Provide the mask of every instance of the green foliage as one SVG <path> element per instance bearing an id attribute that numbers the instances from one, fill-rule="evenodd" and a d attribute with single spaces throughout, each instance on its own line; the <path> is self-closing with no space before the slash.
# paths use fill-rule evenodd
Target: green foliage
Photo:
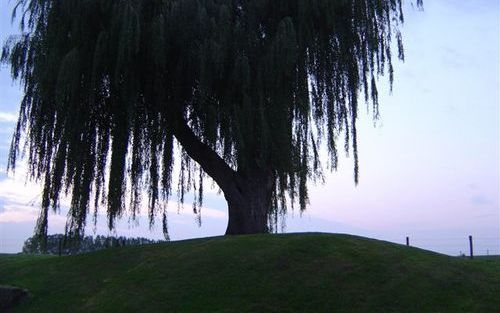
<path id="1" fill-rule="evenodd" d="M 82 236 L 90 208 L 106 203 L 110 228 L 114 228 L 114 220 L 125 212 L 125 195 L 130 194 L 129 214 L 136 217 L 144 187 L 148 191 L 150 221 L 162 208 L 157 204 L 171 196 L 176 127 L 186 122 L 199 140 L 213 149 L 233 170 L 243 174 L 258 167 L 272 172 L 275 189 L 269 219 L 286 213 L 287 198 L 304 210 L 308 201 L 306 181 L 323 177 L 317 149 L 323 144 L 329 149 L 329 168 L 336 169 L 339 143 L 354 156 L 354 180 L 358 181 L 358 156 L 356 123 L 360 94 L 372 105 L 374 116 L 378 117 L 376 78 L 386 72 L 393 81 L 393 46 L 401 60 L 404 56 L 401 35 L 398 28 L 403 21 L 401 0 L 165 0 L 20 0 L 13 15 L 20 14 L 21 35 L 9 39 L 4 45 L 1 60 L 11 66 L 12 78 L 22 80 L 24 94 L 8 163 L 15 168 L 24 131 L 25 147 L 31 178 L 44 183 L 42 210 L 37 226 L 39 235 L 46 235 L 48 208 L 58 209 L 60 193 L 71 194 L 72 200 L 66 230 L 71 235 Z M 185 191 L 194 190 L 196 198 L 194 212 L 202 203 L 204 169 L 192 161 L 181 146 L 179 200 L 183 202 Z M 164 230 L 168 226 L 164 210 Z"/>
<path id="2" fill-rule="evenodd" d="M 0 283 L 28 289 L 32 297 L 17 308 L 15 312 L 67 312 L 69 307 L 74 312 L 322 312 L 496 312 L 500 304 L 500 258 L 470 260 L 442 255 L 419 249 L 356 236 L 323 234 L 289 234 L 283 235 L 228 236 L 220 238 L 208 238 L 161 244 L 108 249 L 94 253 L 63 257 L 19 255 L 0 256 Z"/>

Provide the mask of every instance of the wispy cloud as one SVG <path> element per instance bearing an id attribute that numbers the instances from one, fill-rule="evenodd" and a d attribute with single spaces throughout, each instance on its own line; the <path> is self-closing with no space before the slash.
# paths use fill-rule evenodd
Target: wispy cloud
<path id="1" fill-rule="evenodd" d="M 0 223 L 11 223 L 32 222 L 37 220 L 41 204 L 41 185 L 34 182 L 26 181 L 26 174 L 27 169 L 25 163 L 21 162 L 18 167 L 15 175 L 9 173 L 0 178 Z M 160 205 L 167 205 L 167 211 L 170 216 L 175 216 L 182 218 L 194 217 L 191 204 L 178 205 L 175 201 L 168 201 L 168 203 L 160 203 Z M 51 224 L 55 223 L 63 225 L 66 219 L 66 215 L 71 202 L 68 196 L 62 196 L 60 200 L 61 209 L 59 214 L 52 214 L 49 218 Z M 219 220 L 223 220 L 227 219 L 227 211 L 221 210 L 204 206 L 197 209 L 201 210 L 202 218 L 209 218 Z M 148 212 L 148 201 L 143 201 L 139 211 L 137 215 L 140 219 L 145 221 L 145 224 L 140 226 L 147 226 Z M 99 215 L 98 220 L 106 221 L 106 213 L 99 209 Z"/>
<path id="2" fill-rule="evenodd" d="M 13 113 L 7 112 L 0 112 L 0 122 L 16 122 L 17 120 L 17 115 Z"/>
<path id="3" fill-rule="evenodd" d="M 2 209 L 3 210 L 0 214 L 0 223 L 9 223 L 30 222 L 35 221 L 38 215 L 38 211 L 37 207 L 28 205 L 16 204 L 5 204 Z"/>
<path id="4" fill-rule="evenodd" d="M 170 214 L 188 215 L 191 216 L 193 215 L 192 206 L 189 204 L 180 205 L 180 209 L 178 203 L 174 201 L 168 201 L 167 212 Z M 226 219 L 228 214 L 224 211 L 215 209 L 208 207 L 202 206 L 204 207 L 199 208 L 202 218 L 205 217 L 220 219 Z M 146 216 L 147 209 L 144 208 L 140 211 Z"/>

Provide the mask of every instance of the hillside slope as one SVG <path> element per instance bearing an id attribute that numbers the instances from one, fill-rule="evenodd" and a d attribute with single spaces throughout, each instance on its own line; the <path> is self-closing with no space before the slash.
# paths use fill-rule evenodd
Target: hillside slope
<path id="1" fill-rule="evenodd" d="M 12 285 L 28 289 L 31 293 L 31 298 L 17 307 L 17 311 L 42 312 L 442 312 L 488 312 L 500 308 L 500 259 L 465 260 L 376 240 L 346 235 L 316 234 L 263 235 L 207 238 L 153 245 L 117 248 L 76 256 L 57 257 L 16 255 L 0 256 L 0 285 Z"/>

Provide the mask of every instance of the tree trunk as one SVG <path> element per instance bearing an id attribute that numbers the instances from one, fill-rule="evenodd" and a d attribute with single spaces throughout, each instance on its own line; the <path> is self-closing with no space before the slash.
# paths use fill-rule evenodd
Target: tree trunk
<path id="1" fill-rule="evenodd" d="M 243 171 L 235 171 L 230 167 L 226 163 L 214 150 L 198 138 L 184 120 L 181 114 L 177 114 L 177 119 L 172 118 L 176 116 L 172 113 L 171 120 L 171 124 L 173 128 L 174 134 L 190 157 L 198 163 L 208 175 L 212 177 L 222 190 L 228 203 L 228 212 L 229 220 L 226 235 L 264 233 L 268 232 L 268 219 L 274 185 L 274 178 L 271 170 L 256 167 L 252 169 Z"/>
<path id="2" fill-rule="evenodd" d="M 240 173 L 233 183 L 235 188 L 228 190 L 223 190 L 228 204 L 228 224 L 225 235 L 268 233 L 268 221 L 269 211 L 271 204 L 273 188 L 273 180 L 270 172 L 262 170 L 255 170 L 244 174 Z"/>

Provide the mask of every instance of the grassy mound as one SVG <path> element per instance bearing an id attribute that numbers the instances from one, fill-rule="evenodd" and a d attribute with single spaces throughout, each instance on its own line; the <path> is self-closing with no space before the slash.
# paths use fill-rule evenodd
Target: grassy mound
<path id="1" fill-rule="evenodd" d="M 12 285 L 28 289 L 32 297 L 17 307 L 17 311 L 50 312 L 413 312 L 487 312 L 500 308 L 500 259 L 485 259 L 469 260 L 450 257 L 422 250 L 355 236 L 324 234 L 292 234 L 288 235 L 259 235 L 200 239 L 153 245 L 117 248 L 76 256 L 57 257 L 18 255 L 0 256 L 0 284 Z"/>

